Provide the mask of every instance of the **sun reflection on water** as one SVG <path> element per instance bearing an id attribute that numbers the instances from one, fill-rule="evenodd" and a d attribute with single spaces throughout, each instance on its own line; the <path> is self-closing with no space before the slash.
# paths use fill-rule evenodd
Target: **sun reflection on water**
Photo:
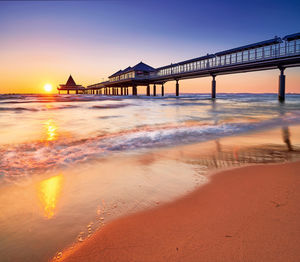
<path id="1" fill-rule="evenodd" d="M 56 139 L 57 135 L 57 127 L 52 119 L 50 119 L 46 121 L 45 124 L 47 135 L 47 141 L 52 141 Z"/>
<path id="2" fill-rule="evenodd" d="M 63 180 L 63 176 L 62 175 L 58 175 L 42 181 L 38 184 L 38 193 L 39 199 L 42 205 L 44 215 L 47 219 L 51 219 L 54 215 L 56 210 L 58 200 L 61 192 Z"/>

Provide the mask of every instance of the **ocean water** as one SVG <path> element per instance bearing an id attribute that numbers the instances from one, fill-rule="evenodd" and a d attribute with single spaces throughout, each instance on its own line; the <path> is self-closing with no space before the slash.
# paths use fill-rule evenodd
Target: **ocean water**
<path id="1" fill-rule="evenodd" d="M 132 152 L 149 148 L 166 147 L 209 140 L 232 135 L 284 125 L 291 125 L 300 123 L 300 95 L 287 95 L 285 104 L 278 103 L 276 94 L 218 94 L 218 98 L 214 103 L 209 99 L 209 95 L 183 95 L 178 98 L 173 96 L 157 97 L 150 97 L 140 96 L 136 98 L 128 97 L 109 97 L 90 95 L 0 95 L 0 182 L 15 180 L 25 176 L 31 176 L 38 172 L 50 171 L 56 168 L 63 168 L 94 159 L 104 157 L 116 152 Z"/>
<path id="2" fill-rule="evenodd" d="M 169 95 L 162 97 L 131 96 L 63 95 L 0 95 L 0 261 L 47 261 L 54 256 L 59 258 L 63 249 L 75 242 L 81 242 L 106 223 L 121 216 L 170 201 L 193 190 L 200 185 L 207 182 L 206 169 L 211 165 L 222 165 L 227 166 L 231 163 L 244 163 L 282 161 L 290 160 L 291 155 L 299 154 L 300 138 L 300 94 L 287 94 L 285 103 L 278 103 L 276 94 L 219 94 L 216 100 L 212 101 L 209 94 L 182 94 L 179 98 Z M 211 160 L 202 159 L 197 154 L 212 150 L 198 143 L 207 141 L 213 145 L 215 154 Z M 242 144 L 255 145 L 258 141 L 263 146 L 255 148 L 255 153 L 239 152 Z M 274 129 L 278 130 L 274 134 L 270 131 L 269 137 L 252 137 L 247 134 Z M 229 143 L 234 151 L 226 150 Z M 195 149 L 191 146 L 198 145 Z"/>

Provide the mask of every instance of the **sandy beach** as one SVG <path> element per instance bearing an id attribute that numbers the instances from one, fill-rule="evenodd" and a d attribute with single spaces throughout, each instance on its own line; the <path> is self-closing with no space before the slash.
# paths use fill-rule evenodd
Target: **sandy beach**
<path id="1" fill-rule="evenodd" d="M 284 258 L 281 249 L 289 255 L 296 249 L 285 245 L 295 245 L 297 220 L 294 210 L 298 205 L 289 201 L 295 196 L 289 193 L 288 206 L 284 204 L 285 192 L 292 192 L 297 186 L 296 177 L 289 173 L 289 164 L 279 175 L 270 170 L 249 176 L 240 168 L 241 175 L 234 174 L 233 168 L 266 165 L 296 162 L 300 160 L 300 127 L 298 123 L 298 96 L 289 96 L 291 101 L 283 105 L 273 105 L 274 96 L 242 95 L 226 95 L 214 103 L 198 94 L 177 99 L 117 99 L 83 96 L 80 104 L 75 97 L 25 96 L 21 98 L 3 99 L 2 108 L 18 108 L 20 102 L 24 102 L 25 111 L 17 114 L 8 110 L 3 119 L 8 123 L 2 129 L 0 152 L 0 211 L 1 239 L 0 252 L 1 262 L 24 262 L 72 259 L 79 261 L 185 261 L 199 261 L 200 256 L 205 261 L 236 261 L 235 257 L 243 257 L 237 261 L 247 261 L 246 257 L 256 254 L 265 261 L 264 254 Z M 273 221 L 272 212 L 278 212 L 280 222 Z M 248 108 L 250 101 L 259 101 L 253 107 Z M 56 102 L 44 103 L 44 99 L 56 99 Z M 148 118 L 143 118 L 143 111 L 148 111 Z M 244 117 L 244 110 L 251 112 L 248 117 Z M 17 136 L 18 130 L 24 130 L 21 136 Z M 266 214 L 271 217 L 263 217 L 256 214 Z M 225 171 L 224 175 L 215 173 Z M 293 228 L 285 229 L 287 224 Z M 97 108 L 102 105 L 106 110 Z"/>
<path id="2" fill-rule="evenodd" d="M 300 1 L 261 1 L 257 4 L 247 0 L 237 3 L 229 1 L 94 1 L 0 1 L 0 73 L 0 262 L 296 262 L 300 262 L 300 27 L 299 19 Z"/>
<path id="3" fill-rule="evenodd" d="M 299 261 L 300 253 L 299 247 L 300 237 L 300 211 L 299 207 L 300 195 L 299 187 L 300 183 L 300 162 L 293 163 L 250 166 L 223 171 L 213 176 L 210 182 L 192 193 L 176 201 L 166 205 L 116 220 L 101 229 L 85 242 L 74 247 L 63 253 L 62 261 L 203 261 Z"/>

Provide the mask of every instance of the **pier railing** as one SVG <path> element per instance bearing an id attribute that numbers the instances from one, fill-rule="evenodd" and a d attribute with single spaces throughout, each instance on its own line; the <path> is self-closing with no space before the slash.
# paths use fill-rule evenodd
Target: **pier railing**
<path id="1" fill-rule="evenodd" d="M 280 43 L 272 44 L 265 46 L 261 46 L 252 48 L 248 48 L 245 50 L 232 51 L 230 50 L 208 55 L 202 57 L 189 60 L 166 66 L 159 68 L 154 72 L 152 72 L 148 75 L 136 75 L 133 77 L 127 77 L 113 81 L 111 80 L 109 81 L 115 83 L 122 82 L 125 80 L 153 80 L 158 79 L 162 77 L 169 76 L 178 75 L 186 73 L 199 72 L 211 69 L 218 68 L 223 68 L 235 65 L 239 65 L 258 62 L 263 61 L 271 60 L 298 55 L 300 55 L 300 39 L 289 41 L 284 41 Z"/>
<path id="2" fill-rule="evenodd" d="M 192 61 L 183 62 L 160 68 L 156 73 L 150 76 L 150 78 L 154 78 L 162 76 L 174 75 L 182 73 L 198 71 L 221 67 L 223 67 L 247 63 L 253 62 L 257 62 L 272 59 L 287 57 L 296 55 L 300 54 L 300 39 L 292 41 L 277 44 L 240 51 L 230 53 L 221 55 L 216 54 L 212 55 L 208 55 Z"/>

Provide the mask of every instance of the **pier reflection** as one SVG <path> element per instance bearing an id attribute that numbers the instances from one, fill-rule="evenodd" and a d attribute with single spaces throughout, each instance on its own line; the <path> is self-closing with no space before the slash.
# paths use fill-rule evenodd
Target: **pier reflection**
<path id="1" fill-rule="evenodd" d="M 282 135 L 284 143 L 286 144 L 289 151 L 293 151 L 292 145 L 290 137 L 290 134 L 288 126 L 283 126 L 282 129 Z"/>
<path id="2" fill-rule="evenodd" d="M 215 139 L 213 145 L 213 150 L 208 154 L 201 155 L 201 158 L 195 161 L 190 159 L 186 162 L 198 165 L 205 166 L 210 169 L 239 166 L 247 164 L 255 164 L 278 163 L 290 161 L 294 159 L 299 159 L 300 155 L 300 146 L 296 143 L 293 147 L 291 138 L 290 129 L 288 126 L 283 126 L 277 130 L 277 135 L 281 135 L 280 140 L 274 136 L 274 143 L 267 141 L 264 143 L 259 140 L 260 138 L 256 141 L 255 136 L 251 137 L 247 137 L 247 139 L 253 139 L 253 144 L 257 141 L 257 145 L 253 145 L 252 146 L 246 145 L 241 141 L 234 143 L 234 139 L 232 139 L 231 143 L 225 142 L 222 146 L 223 139 Z"/>
<path id="3" fill-rule="evenodd" d="M 39 199 L 43 210 L 43 214 L 47 219 L 51 219 L 54 215 L 56 211 L 57 204 L 59 199 L 62 187 L 63 181 L 63 177 L 62 175 L 58 175 L 42 181 L 38 184 L 38 189 L 37 187 Z"/>
<path id="4" fill-rule="evenodd" d="M 291 141 L 290 136 L 289 126 L 285 125 L 281 127 L 282 131 L 282 136 L 283 140 L 286 145 L 288 149 L 288 151 L 293 151 L 292 145 Z M 280 117 L 284 117 L 286 114 L 286 109 L 285 104 L 281 103 L 279 105 L 279 115 Z"/>

